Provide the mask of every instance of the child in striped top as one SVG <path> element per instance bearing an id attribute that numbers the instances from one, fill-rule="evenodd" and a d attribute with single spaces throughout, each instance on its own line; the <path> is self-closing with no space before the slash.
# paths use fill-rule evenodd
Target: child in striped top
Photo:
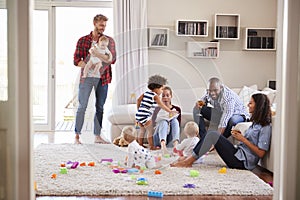
<path id="1" fill-rule="evenodd" d="M 136 122 L 140 128 L 140 133 L 138 137 L 138 142 L 142 147 L 143 145 L 144 136 L 147 129 L 148 135 L 147 133 L 147 138 L 150 149 L 154 150 L 153 140 L 153 136 L 152 138 L 153 133 L 152 120 L 151 120 L 155 107 L 159 106 L 166 111 L 169 112 L 170 116 L 177 114 L 177 111 L 173 111 L 168 108 L 161 100 L 159 96 L 162 94 L 164 85 L 168 82 L 166 78 L 159 75 L 154 75 L 150 77 L 149 76 L 148 84 L 148 88 L 149 90 L 145 92 L 138 98 L 137 103 L 137 112 L 135 118 L 136 118 Z"/>

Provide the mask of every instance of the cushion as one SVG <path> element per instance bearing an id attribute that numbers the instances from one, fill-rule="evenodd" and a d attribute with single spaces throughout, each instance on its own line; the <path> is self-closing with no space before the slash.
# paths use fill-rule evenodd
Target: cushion
<path id="1" fill-rule="evenodd" d="M 239 96 L 241 99 L 245 107 L 248 108 L 248 106 L 247 106 L 250 100 L 252 94 L 256 92 L 257 92 L 257 85 L 253 85 L 249 87 L 247 86 L 243 86 L 243 87 L 240 92 L 239 95 Z"/>
<path id="2" fill-rule="evenodd" d="M 256 93 L 261 93 L 267 95 L 267 96 L 270 101 L 270 105 L 272 105 L 274 103 L 276 95 L 276 90 L 274 90 L 270 88 L 264 88 L 263 90 L 254 92 L 253 94 Z"/>
<path id="3" fill-rule="evenodd" d="M 267 95 L 270 101 L 270 103 L 271 105 L 275 103 L 276 94 L 276 90 L 274 90 L 270 88 L 267 87 L 263 89 L 262 92 Z"/>
<path id="4" fill-rule="evenodd" d="M 137 105 L 135 104 L 127 104 L 125 105 L 121 105 L 113 106 L 108 115 L 108 120 L 113 124 L 130 124 L 134 125 L 135 121 L 135 115 L 137 111 Z"/>

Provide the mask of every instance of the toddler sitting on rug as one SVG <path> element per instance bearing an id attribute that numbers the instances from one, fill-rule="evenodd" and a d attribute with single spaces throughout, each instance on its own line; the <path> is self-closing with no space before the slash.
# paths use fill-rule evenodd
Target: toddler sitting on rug
<path id="1" fill-rule="evenodd" d="M 150 151 L 145 148 L 139 144 L 136 140 L 137 136 L 137 132 L 135 128 L 132 126 L 126 127 L 127 131 L 121 131 L 125 134 L 123 136 L 126 141 L 129 142 L 128 149 L 127 163 L 126 164 L 129 168 L 138 166 L 141 167 L 146 167 L 150 169 L 156 168 L 160 167 L 155 163 L 155 158 L 151 155 Z"/>
<path id="2" fill-rule="evenodd" d="M 184 129 L 184 133 L 187 137 L 179 144 L 175 147 L 174 146 L 173 151 L 174 153 L 179 155 L 178 161 L 183 160 L 189 156 L 191 156 L 193 152 L 194 147 L 195 147 L 199 140 L 198 134 L 199 136 L 199 130 L 198 125 L 193 121 L 191 121 L 186 123 Z"/>

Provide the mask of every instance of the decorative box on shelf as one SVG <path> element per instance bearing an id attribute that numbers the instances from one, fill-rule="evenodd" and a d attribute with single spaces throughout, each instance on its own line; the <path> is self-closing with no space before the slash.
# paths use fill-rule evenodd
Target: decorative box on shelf
<path id="1" fill-rule="evenodd" d="M 192 58 L 218 58 L 219 54 L 219 42 L 187 42 L 187 43 L 186 49 L 187 57 Z"/>
<path id="2" fill-rule="evenodd" d="M 215 14 L 214 36 L 215 39 L 232 40 L 237 40 L 239 39 L 240 29 L 240 15 L 238 14 Z"/>
<path id="3" fill-rule="evenodd" d="M 153 47 L 154 48 L 158 47 L 159 48 L 164 47 L 168 47 L 169 43 L 169 29 L 167 28 L 163 28 L 152 27 L 148 28 L 148 42 L 149 47 Z"/>
<path id="4" fill-rule="evenodd" d="M 244 50 L 276 50 L 276 29 L 274 28 L 245 28 L 244 33 Z"/>
<path id="5" fill-rule="evenodd" d="M 207 37 L 208 35 L 208 21 L 206 20 L 177 20 L 176 23 L 175 27 L 176 35 L 179 36 L 188 36 L 203 37 Z"/>

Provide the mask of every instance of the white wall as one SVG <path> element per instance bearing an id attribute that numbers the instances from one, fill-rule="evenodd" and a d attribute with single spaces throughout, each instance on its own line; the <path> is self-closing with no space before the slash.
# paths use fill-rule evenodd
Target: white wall
<path id="1" fill-rule="evenodd" d="M 243 51 L 243 38 L 240 32 L 240 40 L 220 40 L 220 56 L 216 59 L 211 59 L 187 58 L 185 55 L 185 42 L 194 40 L 199 41 L 209 41 L 213 39 L 214 13 L 236 14 L 240 14 L 240 19 L 241 31 L 246 27 L 269 28 L 276 28 L 277 6 L 277 1 L 273 0 L 254 0 L 250 1 L 230 0 L 225 1 L 219 0 L 212 0 L 208 1 L 200 0 L 176 0 L 148 0 L 148 27 L 166 27 L 170 29 L 170 34 L 169 47 L 164 49 L 149 49 L 149 74 L 159 73 L 167 77 L 171 86 L 175 88 L 205 87 L 208 79 L 212 76 L 217 76 L 221 78 L 225 84 L 231 87 L 240 87 L 244 85 L 248 85 L 257 84 L 260 89 L 265 88 L 268 79 L 275 80 L 276 64 L 275 65 L 276 51 Z M 175 36 L 175 22 L 179 19 L 204 20 L 209 20 L 209 36 L 205 38 Z"/>

